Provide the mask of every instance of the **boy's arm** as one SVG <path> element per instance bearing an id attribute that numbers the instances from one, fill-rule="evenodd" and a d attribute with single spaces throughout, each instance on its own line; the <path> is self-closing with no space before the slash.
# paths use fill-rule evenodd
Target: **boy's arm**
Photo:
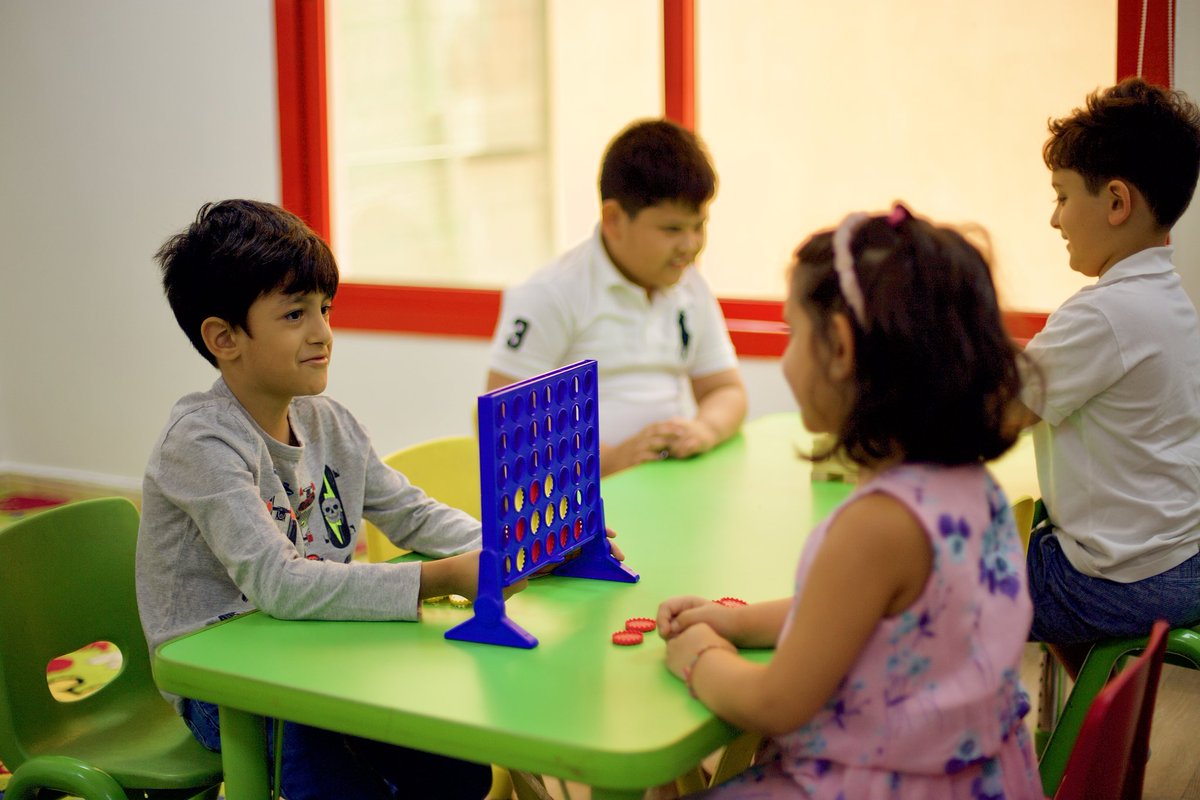
<path id="1" fill-rule="evenodd" d="M 372 522 L 398 547 L 440 558 L 464 553 L 480 547 L 481 523 L 462 510 L 451 507 L 431 498 L 400 473 L 381 461 L 373 450 L 369 451 L 364 496 L 363 516 Z"/>
<path id="2" fill-rule="evenodd" d="M 695 420 L 712 438 L 711 442 L 700 442 L 701 448 L 692 452 L 703 452 L 730 438 L 739 430 L 747 411 L 747 394 L 739 370 L 733 368 L 721 372 L 692 379 L 692 388 L 697 404 L 697 412 Z M 675 449 L 685 450 L 687 441 L 677 442 L 671 454 L 682 458 L 693 453 L 676 454 Z"/>

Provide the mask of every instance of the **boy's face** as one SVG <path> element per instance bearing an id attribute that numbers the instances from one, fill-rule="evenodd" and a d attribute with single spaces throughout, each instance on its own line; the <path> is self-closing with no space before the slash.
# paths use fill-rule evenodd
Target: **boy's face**
<path id="1" fill-rule="evenodd" d="M 330 298 L 322 293 L 314 292 L 287 295 L 278 290 L 257 298 L 248 309 L 247 331 L 239 331 L 243 361 L 239 368 L 250 384 L 247 388 L 263 398 L 288 402 L 294 397 L 320 394 L 326 388 L 332 345 L 332 333 L 329 323 Z"/>
<path id="2" fill-rule="evenodd" d="M 616 200 L 608 199 L 602 204 L 601 225 L 604 243 L 613 262 L 626 278 L 651 293 L 672 286 L 680 280 L 686 268 L 691 265 L 704 247 L 707 218 L 707 204 L 695 210 L 674 202 L 664 202 L 644 208 L 631 218 Z"/>
<path id="3" fill-rule="evenodd" d="M 1089 192 L 1081 174 L 1071 169 L 1057 169 L 1052 172 L 1052 186 L 1056 195 L 1055 207 L 1050 220 L 1051 226 L 1059 231 L 1066 241 L 1070 268 L 1088 277 L 1098 277 L 1118 260 L 1113 241 L 1113 232 L 1109 220 L 1112 200 L 1104 187 L 1095 195 Z"/>

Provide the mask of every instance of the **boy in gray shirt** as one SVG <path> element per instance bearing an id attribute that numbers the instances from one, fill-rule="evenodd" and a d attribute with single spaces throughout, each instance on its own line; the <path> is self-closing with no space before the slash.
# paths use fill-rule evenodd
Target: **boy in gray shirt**
<path id="1" fill-rule="evenodd" d="M 377 457 L 363 428 L 345 408 L 320 394 L 326 387 L 332 340 L 328 314 L 340 277 L 329 247 L 297 217 L 271 204 L 233 200 L 202 206 L 193 225 L 167 241 L 157 253 L 168 303 L 194 346 L 222 374 L 208 391 L 187 395 L 176 404 L 150 458 L 145 475 L 136 573 L 140 614 L 150 648 L 210 623 L 256 609 L 283 619 L 417 620 L 421 598 L 451 594 L 475 595 L 481 524 L 470 516 L 432 500 Z M 284 728 L 281 791 L 291 800 L 339 797 L 388 798 L 399 796 L 483 797 L 490 782 L 490 768 L 287 722 Z M 439 558 L 425 563 L 375 564 L 352 562 L 360 518 L 372 520 L 396 545 Z M 211 704 L 171 696 L 196 738 L 211 750 L 220 750 L 216 708 Z"/>

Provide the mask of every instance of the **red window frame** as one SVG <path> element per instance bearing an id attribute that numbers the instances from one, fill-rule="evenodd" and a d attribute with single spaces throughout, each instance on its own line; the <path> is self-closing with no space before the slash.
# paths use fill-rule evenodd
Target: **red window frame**
<path id="1" fill-rule="evenodd" d="M 282 190 L 282 205 L 302 217 L 321 237 L 330 238 L 330 194 L 325 57 L 325 0 L 275 0 L 275 17 Z M 346 282 L 339 289 L 334 325 L 341 329 L 383 331 L 490 339 L 499 313 L 501 291 L 467 288 L 373 284 Z M 1175 15 L 1175 0 L 1117 0 L 1117 79 L 1140 72 L 1149 80 L 1169 87 L 1174 77 L 1170 33 Z M 664 29 L 663 52 L 665 115 L 692 129 L 695 123 L 695 0 L 662 0 Z M 781 356 L 787 340 L 780 300 L 720 299 L 734 345 L 741 356 Z M 1044 326 L 1046 313 L 1009 311 L 1004 315 L 1011 334 L 1023 342 Z"/>

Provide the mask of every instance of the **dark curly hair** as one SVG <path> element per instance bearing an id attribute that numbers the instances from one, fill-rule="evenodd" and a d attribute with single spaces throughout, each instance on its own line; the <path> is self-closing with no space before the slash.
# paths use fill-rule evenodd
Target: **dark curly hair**
<path id="1" fill-rule="evenodd" d="M 258 201 L 234 199 L 202 205 L 192 225 L 167 240 L 156 253 L 166 297 L 177 321 L 198 352 L 215 367 L 218 363 L 201 338 L 202 321 L 213 316 L 245 331 L 249 306 L 261 296 L 279 289 L 287 294 L 318 291 L 332 298 L 338 289 L 339 271 L 328 245 L 295 215 L 275 205 Z"/>
<path id="2" fill-rule="evenodd" d="M 1149 84 L 1139 78 L 1129 78 L 1112 87 L 1089 95 L 1084 108 L 1075 109 L 1068 117 L 1049 121 L 1050 136 L 1043 148 L 1044 161 L 1049 168 L 1074 170 L 1082 176 L 1089 192 L 1095 195 L 1108 180 L 1117 179 L 1130 183 L 1144 196 L 1157 224 L 1165 229 L 1173 226 L 1188 208 L 1200 174 L 1200 110 L 1184 93 Z"/>
<path id="3" fill-rule="evenodd" d="M 817 232 L 797 249 L 792 270 L 791 297 L 813 320 L 815 359 L 826 362 L 833 333 L 832 316 L 841 313 L 850 320 L 854 338 L 855 359 L 849 411 L 836 438 L 849 460 L 865 465 L 897 457 L 907 461 L 953 465 L 982 462 L 999 456 L 1014 443 L 1018 430 L 1005 423 L 1005 411 L 1019 394 L 1018 348 L 1005 331 L 987 260 L 961 234 L 905 213 L 872 217 L 859 227 L 849 242 L 854 270 L 864 298 L 865 322 L 858 321 L 844 299 L 834 267 L 833 231 Z"/>

